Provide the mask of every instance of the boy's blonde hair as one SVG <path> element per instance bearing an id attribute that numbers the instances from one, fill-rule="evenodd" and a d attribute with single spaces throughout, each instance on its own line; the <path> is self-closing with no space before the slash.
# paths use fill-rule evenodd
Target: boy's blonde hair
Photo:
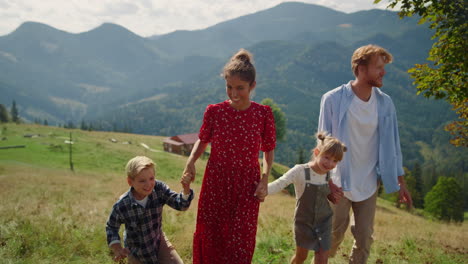
<path id="1" fill-rule="evenodd" d="M 341 161 L 343 157 L 344 154 L 347 150 L 346 146 L 340 141 L 336 138 L 329 135 L 325 132 L 321 131 L 316 133 L 317 143 L 316 149 L 320 150 L 319 151 L 318 157 L 325 154 L 328 154 L 333 157 L 339 161 Z M 313 150 L 312 153 L 311 161 L 315 158 L 315 154 Z"/>
<path id="2" fill-rule="evenodd" d="M 128 177 L 132 179 L 136 179 L 135 178 L 143 169 L 150 168 L 154 171 L 152 172 L 155 173 L 155 163 L 149 158 L 145 156 L 137 156 L 128 161 L 128 162 L 126 166 L 126 172 Z"/>
<path id="3" fill-rule="evenodd" d="M 223 69 L 222 77 L 225 79 L 232 76 L 237 75 L 242 80 L 250 83 L 251 85 L 256 79 L 256 72 L 255 68 L 253 64 L 253 55 L 245 49 L 240 49 L 237 53 L 233 55 Z"/>
<path id="4" fill-rule="evenodd" d="M 354 52 L 351 59 L 351 65 L 353 73 L 357 78 L 358 72 L 358 66 L 361 65 L 368 65 L 374 55 L 378 55 L 383 57 L 385 63 L 387 64 L 392 62 L 393 61 L 393 57 L 388 51 L 381 47 L 377 45 L 370 44 L 365 46 L 360 47 L 354 51 Z"/>

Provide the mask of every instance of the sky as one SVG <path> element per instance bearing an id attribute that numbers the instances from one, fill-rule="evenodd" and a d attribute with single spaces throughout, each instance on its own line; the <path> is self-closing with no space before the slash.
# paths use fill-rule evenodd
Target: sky
<path id="1" fill-rule="evenodd" d="M 99 26 L 103 23 L 113 23 L 124 27 L 138 35 L 144 37 L 169 33 L 176 30 L 190 30 L 203 29 L 224 21 L 270 8 L 287 1 L 277 0 L 41 0 L 0 0 L 0 36 L 11 33 L 24 22 L 30 21 L 44 23 L 57 29 L 72 33 L 79 33 L 91 30 Z M 346 13 L 377 8 L 384 9 L 388 4 L 388 0 L 383 0 L 377 5 L 373 4 L 373 0 L 305 0 L 301 2 L 325 6 Z"/>

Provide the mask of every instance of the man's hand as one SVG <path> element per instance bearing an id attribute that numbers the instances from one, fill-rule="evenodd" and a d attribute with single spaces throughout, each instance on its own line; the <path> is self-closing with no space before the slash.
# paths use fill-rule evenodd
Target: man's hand
<path id="1" fill-rule="evenodd" d="M 406 185 L 402 184 L 404 185 L 400 185 L 399 196 L 399 202 L 402 203 L 406 203 L 408 207 L 408 208 L 412 208 L 413 205 L 412 204 L 413 202 L 412 201 L 411 194 L 410 193 L 406 187 Z"/>
<path id="2" fill-rule="evenodd" d="M 328 200 L 334 204 L 337 204 L 341 199 L 344 195 L 342 188 L 341 188 L 336 185 L 330 180 L 329 183 L 330 193 L 331 194 L 327 195 Z"/>
<path id="3" fill-rule="evenodd" d="M 408 208 L 412 208 L 412 205 L 413 203 L 411 195 L 406 186 L 403 176 L 398 176 L 398 183 L 400 187 L 399 194 L 399 202 L 402 203 L 406 203 L 408 207 Z"/>

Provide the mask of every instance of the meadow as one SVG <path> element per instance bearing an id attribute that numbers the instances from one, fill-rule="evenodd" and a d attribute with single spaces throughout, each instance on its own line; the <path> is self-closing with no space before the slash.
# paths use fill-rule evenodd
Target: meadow
<path id="1" fill-rule="evenodd" d="M 120 195 L 128 190 L 124 170 L 127 160 L 137 155 L 147 155 L 157 163 L 157 179 L 165 182 L 174 190 L 181 190 L 179 179 L 187 157 L 164 152 L 161 147 L 164 137 L 108 132 L 93 132 L 36 125 L 3 124 L 0 128 L 0 263 L 112 263 L 105 236 L 105 224 L 111 208 Z M 375 238 L 369 263 L 468 263 L 468 226 L 466 222 L 459 224 L 437 222 L 423 217 L 420 213 L 395 208 L 393 204 L 379 198 L 376 219 Z M 295 203 L 295 198 L 286 193 L 268 196 L 260 209 L 257 243 L 253 263 L 288 263 L 295 247 L 292 235 L 292 221 Z M 197 208 L 197 197 L 187 212 L 178 212 L 166 206 L 163 218 L 163 229 L 186 263 L 191 263 L 191 247 Z M 352 245 L 349 231 L 337 256 L 329 261 L 333 264 L 345 263 Z M 197 161 L 197 177 L 192 189 L 198 195 L 206 159 Z M 70 170 L 69 153 L 70 144 L 65 143 L 72 134 L 72 150 L 73 171 Z M 275 170 L 283 172 L 289 169 L 276 163 Z M 22 148 L 1 149 L 7 146 L 26 146 Z M 140 144 L 148 145 L 149 149 Z"/>

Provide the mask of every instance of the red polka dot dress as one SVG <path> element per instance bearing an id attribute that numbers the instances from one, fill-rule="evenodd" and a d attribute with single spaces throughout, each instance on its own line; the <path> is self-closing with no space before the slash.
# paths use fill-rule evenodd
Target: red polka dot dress
<path id="1" fill-rule="evenodd" d="M 254 195 L 258 183 L 260 179 L 259 151 L 268 152 L 275 148 L 276 140 L 274 119 L 271 108 L 252 101 L 250 107 L 242 111 L 237 110 L 231 107 L 229 101 L 207 106 L 199 136 L 202 142 L 211 142 L 211 154 L 205 172 L 199 199 L 197 221 L 193 245 L 193 264 L 237 264 L 250 263 L 254 252 L 259 206 L 259 202 Z"/>

